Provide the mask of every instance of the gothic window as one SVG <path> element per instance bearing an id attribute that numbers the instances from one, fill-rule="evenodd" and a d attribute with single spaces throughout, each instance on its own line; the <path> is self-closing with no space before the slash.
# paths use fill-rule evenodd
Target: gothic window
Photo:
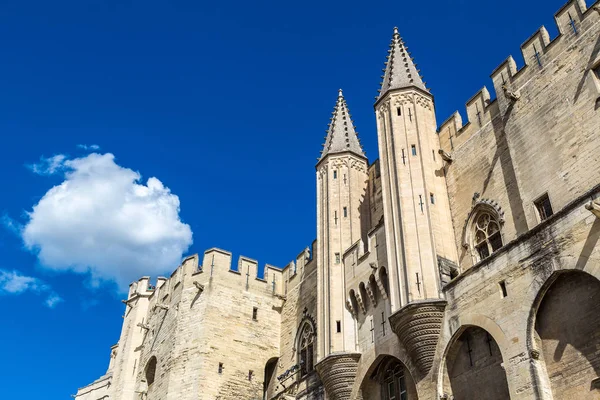
<path id="1" fill-rule="evenodd" d="M 300 366 L 300 378 L 302 378 L 314 370 L 314 352 L 313 350 L 315 335 L 314 328 L 310 322 L 305 322 L 300 334 L 298 342 L 298 359 Z"/>
<path id="2" fill-rule="evenodd" d="M 473 221 L 472 244 L 477 256 L 479 260 L 485 259 L 503 246 L 500 230 L 500 224 L 497 218 L 487 211 L 482 211 L 477 214 Z"/>
<path id="3" fill-rule="evenodd" d="M 391 363 L 385 368 L 382 386 L 382 400 L 408 400 L 408 395 L 405 374 L 403 366 L 399 363 Z"/>
<path id="4" fill-rule="evenodd" d="M 146 381 L 146 382 L 149 388 L 154 382 L 155 378 L 157 361 L 156 357 L 153 356 L 148 362 L 145 373 Z"/>

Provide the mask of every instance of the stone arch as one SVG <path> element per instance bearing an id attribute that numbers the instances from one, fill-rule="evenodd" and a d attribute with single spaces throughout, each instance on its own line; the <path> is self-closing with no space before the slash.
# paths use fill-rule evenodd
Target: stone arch
<path id="1" fill-rule="evenodd" d="M 349 307 L 351 312 L 354 316 L 358 316 L 359 307 L 357 298 L 354 289 L 349 290 L 348 308 Z"/>
<path id="2" fill-rule="evenodd" d="M 371 364 L 362 377 L 360 387 L 360 391 L 363 399 L 380 399 L 387 400 L 391 399 L 398 400 L 418 400 L 418 396 L 415 381 L 409 369 L 401 360 L 394 356 L 389 354 L 379 354 Z M 395 397 L 389 396 L 390 392 L 394 393 Z M 406 397 L 399 396 L 403 393 Z"/>
<path id="3" fill-rule="evenodd" d="M 552 391 L 554 398 L 568 398 L 572 400 L 586 399 L 600 399 L 600 312 L 597 307 L 600 302 L 600 280 L 589 273 L 578 270 L 555 270 L 542 286 L 534 300 L 530 313 L 527 338 L 530 355 L 537 362 L 536 378 L 546 391 Z"/>
<path id="4" fill-rule="evenodd" d="M 446 347 L 440 368 L 439 379 L 439 385 L 440 393 L 448 398 L 454 398 L 464 400 L 476 400 L 484 398 L 488 400 L 505 400 L 510 398 L 508 382 L 503 363 L 507 343 L 504 335 L 499 327 L 487 317 L 478 315 L 465 318 L 470 324 L 461 318 L 462 325 L 453 335 Z M 496 338 L 489 330 L 477 325 L 486 325 L 497 334 Z M 476 321 L 480 324 L 472 324 Z"/>
<path id="5" fill-rule="evenodd" d="M 383 297 L 386 298 L 389 296 L 389 279 L 388 274 L 386 268 L 383 266 L 379 268 L 378 273 L 379 280 L 380 284 L 380 289 L 382 292 Z"/>
<path id="6" fill-rule="evenodd" d="M 367 293 L 365 285 L 363 282 L 360 282 L 359 287 L 359 292 L 361 297 L 364 304 L 365 309 L 368 308 L 368 307 L 370 300 Z"/>
<path id="7" fill-rule="evenodd" d="M 379 296 L 377 295 L 378 289 L 375 277 L 372 273 L 369 277 L 368 283 L 370 287 L 371 293 L 372 291 L 373 297 L 372 301 L 374 304 L 374 306 L 376 306 L 378 299 Z"/>
<path id="8" fill-rule="evenodd" d="M 276 372 L 279 359 L 278 357 L 271 357 L 265 364 L 264 370 L 263 389 L 263 398 L 271 398 L 270 394 L 274 393 L 276 382 L 275 372 Z"/>

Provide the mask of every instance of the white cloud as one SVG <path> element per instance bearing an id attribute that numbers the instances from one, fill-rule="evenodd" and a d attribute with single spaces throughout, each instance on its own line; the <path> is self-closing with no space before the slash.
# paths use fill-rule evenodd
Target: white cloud
<path id="1" fill-rule="evenodd" d="M 64 300 L 54 292 L 49 285 L 46 284 L 37 278 L 23 275 L 16 271 L 9 271 L 0 269 L 0 295 L 19 295 L 28 292 L 32 292 L 36 294 L 44 294 L 48 296 L 44 303 L 50 308 L 53 308 L 60 302 Z"/>
<path id="2" fill-rule="evenodd" d="M 78 143 L 77 148 L 88 151 L 96 151 L 100 150 L 100 146 L 96 144 L 88 145 L 83 144 L 79 144 Z"/>
<path id="3" fill-rule="evenodd" d="M 46 306 L 50 308 L 54 308 L 57 304 L 63 301 L 63 299 L 59 296 L 55 294 L 52 294 L 47 298 L 45 302 Z"/>
<path id="4" fill-rule="evenodd" d="M 67 156 L 60 154 L 53 156 L 49 158 L 41 157 L 40 162 L 28 165 L 26 166 L 33 172 L 39 175 L 51 175 L 56 173 L 64 167 L 64 162 Z"/>
<path id="5" fill-rule="evenodd" d="M 81 158 L 65 159 L 55 170 L 64 172 L 64 180 L 61 184 L 51 188 L 33 208 L 21 232 L 26 247 L 37 253 L 41 265 L 46 268 L 62 271 L 69 270 L 81 273 L 91 273 L 92 282 L 96 284 L 102 281 L 115 281 L 123 291 L 130 282 L 144 275 L 155 275 L 171 271 L 179 265 L 183 254 L 192 243 L 192 233 L 189 225 L 182 223 L 179 216 L 180 206 L 179 198 L 154 177 L 149 178 L 144 186 L 140 174 L 130 169 L 117 165 L 112 154 L 99 154 L 93 153 Z"/>

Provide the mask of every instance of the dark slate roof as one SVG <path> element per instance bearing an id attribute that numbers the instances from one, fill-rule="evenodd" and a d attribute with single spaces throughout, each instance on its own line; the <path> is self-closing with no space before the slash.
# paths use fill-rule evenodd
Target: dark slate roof
<path id="1" fill-rule="evenodd" d="M 393 37 L 389 49 L 382 82 L 377 100 L 381 99 L 387 92 L 391 90 L 415 86 L 425 91 L 428 91 L 408 50 L 398 32 L 398 28 L 394 28 Z"/>
<path id="2" fill-rule="evenodd" d="M 323 160 L 327 155 L 337 153 L 349 151 L 366 158 L 365 154 L 362 147 L 349 112 L 347 104 L 343 96 L 342 90 L 340 88 L 336 103 L 329 126 L 319 161 Z"/>

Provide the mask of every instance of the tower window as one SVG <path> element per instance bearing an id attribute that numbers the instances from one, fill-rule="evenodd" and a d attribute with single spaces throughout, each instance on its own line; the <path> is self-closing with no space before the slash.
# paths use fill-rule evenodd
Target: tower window
<path id="1" fill-rule="evenodd" d="M 401 116 L 401 108 L 399 107 L 397 107 L 397 115 L 400 116 Z"/>
<path id="2" fill-rule="evenodd" d="M 254 374 L 253 370 L 249 370 L 248 375 L 248 380 L 251 381 L 252 381 L 253 375 Z"/>
<path id="3" fill-rule="evenodd" d="M 538 213 L 541 222 L 550 217 L 553 213 L 552 207 L 547 193 L 534 202 L 534 203 Z"/>
<path id="4" fill-rule="evenodd" d="M 345 219 L 347 216 L 347 207 L 343 207 L 343 215 Z"/>
<path id="5" fill-rule="evenodd" d="M 499 285 L 501 290 L 501 294 L 502 298 L 508 297 L 507 296 L 507 289 L 505 280 L 498 283 L 500 284 Z"/>
<path id="6" fill-rule="evenodd" d="M 335 263 L 338 264 L 341 262 L 340 257 L 340 253 L 335 253 Z"/>
<path id="7" fill-rule="evenodd" d="M 435 204 L 435 198 L 433 193 L 430 193 L 430 200 L 431 204 Z"/>
<path id="8" fill-rule="evenodd" d="M 333 173 L 333 179 L 337 179 L 337 170 L 334 170 Z"/>
<path id="9" fill-rule="evenodd" d="M 341 322 L 342 321 L 338 320 L 336 322 L 336 332 L 339 333 L 341 332 Z"/>
<path id="10" fill-rule="evenodd" d="M 413 156 L 416 156 L 417 154 L 416 146 L 414 144 L 412 145 L 411 146 L 411 151 Z"/>
<path id="11" fill-rule="evenodd" d="M 253 307 L 253 310 L 252 319 L 256 321 L 257 319 L 257 315 L 258 309 L 257 307 Z"/>
<path id="12" fill-rule="evenodd" d="M 219 363 L 218 366 L 218 373 L 221 374 L 222 374 L 224 367 L 223 368 L 223 363 Z"/>

